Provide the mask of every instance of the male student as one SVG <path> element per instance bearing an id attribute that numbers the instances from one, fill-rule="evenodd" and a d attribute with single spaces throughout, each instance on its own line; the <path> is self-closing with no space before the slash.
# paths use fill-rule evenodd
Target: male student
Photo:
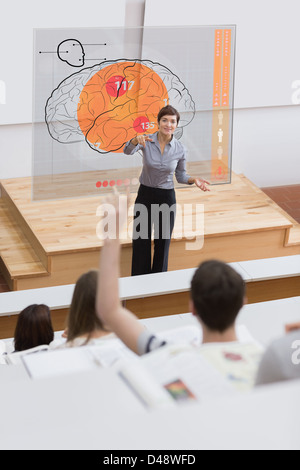
<path id="1" fill-rule="evenodd" d="M 190 311 L 198 318 L 203 331 L 203 345 L 201 349 L 205 357 L 238 386 L 248 388 L 253 386 L 262 350 L 255 343 L 247 344 L 238 342 L 235 325 L 238 314 L 244 303 L 245 295 L 245 285 L 243 279 L 235 270 L 225 263 L 212 259 L 201 264 L 194 274 L 191 285 Z M 112 331 L 133 351 L 139 355 L 145 354 L 165 345 L 166 341 L 159 338 L 154 334 L 146 330 L 136 316 L 122 306 L 119 296 L 119 288 L 118 284 L 121 247 L 119 237 L 120 230 L 127 217 L 127 212 L 124 210 L 120 212 L 119 198 L 117 194 L 110 199 L 117 213 L 111 215 L 116 218 L 111 225 L 114 226 L 117 219 L 116 238 L 106 238 L 101 252 L 97 298 L 97 311 L 102 322 Z"/>
<path id="2" fill-rule="evenodd" d="M 258 371 L 256 381 L 256 386 L 272 384 L 278 382 L 283 382 L 291 380 L 300 380 L 300 322 L 286 326 L 286 335 L 273 341 L 266 350 L 262 358 Z"/>

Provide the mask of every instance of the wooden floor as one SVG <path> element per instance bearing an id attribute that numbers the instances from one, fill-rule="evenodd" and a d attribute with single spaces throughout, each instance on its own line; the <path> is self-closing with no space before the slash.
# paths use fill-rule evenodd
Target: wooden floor
<path id="1" fill-rule="evenodd" d="M 266 188 L 262 188 L 263 193 L 264 192 L 274 201 L 287 213 L 297 222 L 300 224 L 300 185 L 290 185 L 288 186 L 281 186 Z"/>
<path id="2" fill-rule="evenodd" d="M 99 253 L 102 244 L 95 232 L 101 217 L 97 216 L 97 209 L 101 203 L 101 197 L 92 197 L 32 202 L 31 197 L 31 178 L 19 178 L 1 181 L 0 218 L 0 271 L 9 289 L 16 290 L 74 283 L 82 272 L 98 266 Z M 241 175 L 233 175 L 232 184 L 212 186 L 210 193 L 203 193 L 193 187 L 177 189 L 177 202 L 179 207 L 189 204 L 195 216 L 196 205 L 203 204 L 204 214 L 204 246 L 200 249 L 186 250 L 187 238 L 176 239 L 182 230 L 181 224 L 177 224 L 171 246 L 169 270 L 196 267 L 202 260 L 214 257 L 228 262 L 300 254 L 300 225 L 280 207 L 266 194 Z M 130 276 L 131 260 L 130 229 L 123 243 L 121 267 L 121 276 Z M 90 176 L 95 182 L 96 174 Z M 181 221 L 177 212 L 177 222 Z M 196 233 L 201 238 L 201 231 Z"/>

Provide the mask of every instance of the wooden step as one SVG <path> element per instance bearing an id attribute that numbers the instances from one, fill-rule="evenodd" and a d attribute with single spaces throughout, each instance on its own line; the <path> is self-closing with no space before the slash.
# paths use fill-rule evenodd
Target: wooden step
<path id="1" fill-rule="evenodd" d="M 39 259 L 47 271 L 51 270 L 50 269 L 49 262 L 50 262 L 49 258 L 46 252 L 33 227 L 31 226 L 30 219 L 28 219 L 26 212 L 24 213 L 21 206 L 14 200 L 5 187 L 0 182 L 1 196 L 5 203 L 11 217 L 21 229 L 23 233 L 27 239 L 37 255 Z M 21 191 L 21 188 L 18 189 Z"/>
<path id="2" fill-rule="evenodd" d="M 92 250 L 99 246 L 99 240 L 96 235 L 96 227 L 100 219 L 96 216 L 97 209 L 101 202 L 103 196 L 99 190 L 99 197 L 85 197 L 69 199 L 39 201 L 34 203 L 31 199 L 32 183 L 31 178 L 17 178 L 19 179 L 1 181 L 2 186 L 24 218 L 48 255 L 70 252 Z M 203 204 L 205 215 L 205 236 L 212 237 L 226 235 L 233 233 L 250 232 L 263 230 L 284 229 L 292 228 L 293 224 L 282 210 L 258 188 L 242 175 L 232 174 L 232 184 L 214 185 L 209 193 L 204 193 L 195 187 L 183 187 L 176 191 L 178 205 L 193 204 L 193 211 L 196 204 Z M 91 172 L 90 180 L 96 181 L 99 176 L 96 172 Z M 192 174 L 197 174 L 197 168 L 194 164 Z M 132 205 L 136 195 L 132 194 Z M 70 179 L 74 176 L 69 174 Z"/>
<path id="3" fill-rule="evenodd" d="M 14 285 L 14 290 L 37 288 L 74 283 L 81 274 L 90 268 L 97 268 L 102 243 L 97 236 L 96 229 L 100 219 L 97 209 L 105 196 L 99 190 L 99 196 L 83 197 L 68 199 L 32 201 L 32 186 L 33 182 L 31 178 L 17 178 L 0 182 L 2 189 L 2 216 L 1 227 L 9 231 L 13 230 L 14 236 L 9 233 L 0 234 L 0 249 L 4 274 L 7 281 L 12 277 L 9 286 Z M 223 184 L 211 186 L 211 192 L 204 193 L 195 187 L 183 187 L 176 191 L 178 206 L 176 223 L 180 221 L 180 212 L 186 204 L 195 215 L 197 204 L 201 205 L 204 212 L 204 244 L 202 249 L 194 248 L 187 250 L 186 245 L 188 235 L 179 227 L 183 236 L 176 237 L 178 230 L 175 225 L 174 240 L 171 244 L 169 270 L 193 268 L 206 259 L 217 258 L 227 262 L 295 255 L 300 253 L 300 226 L 262 191 L 242 175 L 232 174 L 232 184 Z M 129 230 L 123 241 L 121 268 L 121 277 L 130 276 L 131 260 L 131 234 Z M 98 172 L 89 172 L 89 181 L 92 186 L 99 177 Z M 195 164 L 191 166 L 191 174 L 199 174 L 200 169 Z M 64 182 L 72 183 L 74 175 L 64 175 Z M 23 258 L 28 258 L 29 267 L 24 268 Z M 132 206 L 136 195 L 131 194 Z M 194 217 L 189 228 L 193 229 Z"/>
<path id="4" fill-rule="evenodd" d="M 287 237 L 285 244 L 286 247 L 299 246 L 300 246 L 300 224 L 298 224 L 296 223 L 290 230 Z"/>
<path id="5" fill-rule="evenodd" d="M 16 220 L 12 217 L 11 213 L 4 200 L 1 197 L 0 202 L 0 259 L 1 271 L 11 290 L 15 290 L 17 280 L 22 278 L 33 277 L 48 276 L 49 274 L 33 248 L 24 234 Z"/>

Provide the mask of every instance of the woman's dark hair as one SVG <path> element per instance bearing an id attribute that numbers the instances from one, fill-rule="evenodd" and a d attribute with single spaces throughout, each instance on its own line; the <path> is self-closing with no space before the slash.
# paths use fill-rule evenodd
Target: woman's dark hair
<path id="1" fill-rule="evenodd" d="M 71 341 L 78 337 L 85 335 L 89 335 L 98 330 L 106 331 L 96 312 L 96 299 L 97 289 L 98 271 L 92 270 L 80 276 L 76 283 L 70 308 L 67 320 L 67 332 L 68 336 L 66 340 Z M 86 341 L 89 342 L 89 336 Z"/>
<path id="2" fill-rule="evenodd" d="M 33 304 L 24 309 L 19 315 L 14 336 L 14 343 L 15 351 L 22 351 L 42 345 L 48 345 L 54 340 L 54 333 L 52 325 L 49 306 Z"/>
<path id="3" fill-rule="evenodd" d="M 160 110 L 157 118 L 158 122 L 159 123 L 162 118 L 167 115 L 170 116 L 176 116 L 178 126 L 180 119 L 180 115 L 178 111 L 173 107 L 170 105 L 168 105 L 166 106 Z"/>
<path id="4" fill-rule="evenodd" d="M 218 261 L 212 260 L 202 263 L 196 271 L 192 280 L 191 287 L 191 298 L 194 304 L 197 315 L 206 327 L 213 331 L 217 331 L 222 333 L 227 329 L 234 325 L 237 316 L 244 303 L 245 291 L 245 283 L 241 276 L 232 268 L 228 264 Z"/>

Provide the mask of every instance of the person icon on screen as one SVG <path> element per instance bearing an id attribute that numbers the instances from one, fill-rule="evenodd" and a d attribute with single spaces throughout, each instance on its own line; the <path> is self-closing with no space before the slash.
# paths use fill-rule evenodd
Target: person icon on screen
<path id="1" fill-rule="evenodd" d="M 57 50 L 57 54 L 60 60 L 64 62 L 73 67 L 82 67 L 84 64 L 84 60 L 85 54 L 84 49 L 82 45 L 78 40 L 74 39 L 70 39 L 63 41 L 58 45 Z"/>
<path id="2" fill-rule="evenodd" d="M 223 139 L 223 134 L 224 136 L 223 130 L 220 128 L 218 132 L 219 143 L 222 143 Z"/>

